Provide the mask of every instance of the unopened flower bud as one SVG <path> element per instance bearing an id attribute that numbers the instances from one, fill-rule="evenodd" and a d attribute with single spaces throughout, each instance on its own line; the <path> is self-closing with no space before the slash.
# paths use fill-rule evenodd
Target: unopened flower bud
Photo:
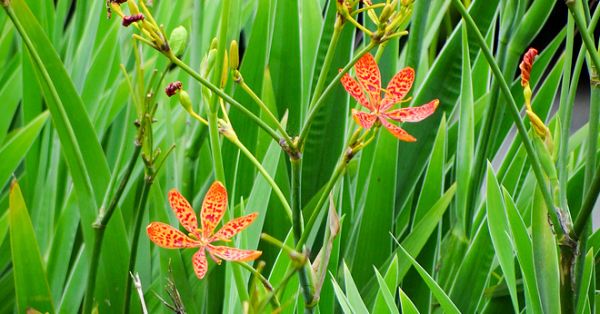
<path id="1" fill-rule="evenodd" d="M 211 44 L 209 48 L 209 50 L 216 49 L 218 48 L 218 42 L 217 38 L 213 38 L 211 42 Z"/>
<path id="2" fill-rule="evenodd" d="M 127 27 L 133 23 L 136 22 L 145 20 L 144 19 L 144 15 L 141 13 L 137 13 L 139 14 L 136 14 L 128 16 L 124 16 L 122 20 L 122 25 L 126 27 Z"/>
<path id="3" fill-rule="evenodd" d="M 168 97 L 170 97 L 177 93 L 177 91 L 178 91 L 182 89 L 182 84 L 180 81 L 176 81 L 176 82 L 169 83 L 167 87 L 165 89 L 165 93 L 166 93 Z"/>
<path id="4" fill-rule="evenodd" d="M 522 61 L 519 66 L 521 70 L 521 86 L 525 86 L 529 84 L 530 76 L 534 60 L 538 53 L 538 51 L 534 48 L 530 48 L 525 54 Z"/>
<path id="5" fill-rule="evenodd" d="M 170 47 L 173 53 L 177 56 L 181 56 L 185 50 L 187 45 L 188 37 L 188 33 L 184 26 L 179 26 L 172 31 L 170 35 L 169 42 Z"/>
<path id="6" fill-rule="evenodd" d="M 235 70 L 239 68 L 239 56 L 238 45 L 237 41 L 233 40 L 230 45 L 229 55 L 230 69 Z"/>

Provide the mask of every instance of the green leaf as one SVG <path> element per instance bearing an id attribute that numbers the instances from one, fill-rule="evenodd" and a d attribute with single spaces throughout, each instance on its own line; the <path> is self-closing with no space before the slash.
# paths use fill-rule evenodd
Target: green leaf
<path id="1" fill-rule="evenodd" d="M 375 273 L 377 280 L 379 284 L 379 290 L 385 302 L 385 305 L 387 305 L 387 313 L 396 313 L 400 314 L 394 300 L 394 296 L 391 293 L 387 283 L 386 282 L 376 268 L 374 268 Z M 374 313 L 379 313 L 376 306 L 373 312 Z"/>
<path id="2" fill-rule="evenodd" d="M 366 306 L 363 301 L 361 296 L 349 270 L 345 263 L 343 263 L 343 267 L 344 281 L 349 303 L 353 309 L 354 313 L 361 314 L 368 314 L 369 312 Z"/>
<path id="3" fill-rule="evenodd" d="M 577 306 L 576 313 L 580 314 L 584 313 L 586 303 L 589 303 L 588 295 L 589 297 L 588 290 L 590 287 L 594 265 L 594 253 L 591 248 L 586 255 L 585 258 L 583 273 L 581 279 L 580 287 L 578 295 Z"/>
<path id="4" fill-rule="evenodd" d="M 400 244 L 398 247 L 398 253 L 401 259 L 409 261 L 415 268 L 422 278 L 430 288 L 432 293 L 439 303 L 444 313 L 461 313 L 459 310 L 449 297 L 437 283 L 412 257 Z"/>
<path id="5" fill-rule="evenodd" d="M 402 289 L 399 289 L 401 307 L 402 311 L 402 313 L 407 314 L 419 314 L 418 310 Z"/>
<path id="6" fill-rule="evenodd" d="M 507 217 L 505 213 L 505 207 L 501 190 L 490 163 L 488 163 L 487 176 L 487 197 L 486 201 L 487 215 L 487 221 L 488 227 L 494 248 L 504 276 L 508 288 L 515 313 L 519 312 L 519 306 L 516 282 L 516 277 L 514 265 L 514 260 L 511 242 L 511 234 Z"/>
<path id="7" fill-rule="evenodd" d="M 412 231 L 402 242 L 402 246 L 413 256 L 418 256 L 421 250 L 432 233 L 435 229 L 442 218 L 452 199 L 456 191 L 456 184 L 453 184 L 438 201 L 434 204 L 426 215 L 422 218 L 420 223 L 415 226 Z M 400 259 L 399 264 L 399 278 L 403 278 L 410 267 L 410 264 L 405 261 L 407 260 Z"/>
<path id="8" fill-rule="evenodd" d="M 16 131 L 14 135 L 5 143 L 0 148 L 0 160 L 3 160 L 0 164 L 0 186 L 4 186 L 23 158 L 33 143 L 37 138 L 49 115 L 48 112 L 44 112 L 25 126 Z"/>
<path id="9" fill-rule="evenodd" d="M 473 93 L 471 73 L 471 66 L 466 24 L 462 24 L 462 70 L 460 106 L 459 104 L 460 113 L 458 121 L 458 128 L 459 126 L 456 154 L 456 180 L 457 184 L 456 207 L 455 215 L 457 219 L 458 228 L 462 228 L 466 234 L 469 234 L 473 210 L 469 208 L 470 187 L 472 183 L 472 179 L 471 170 L 473 166 L 474 142 L 474 124 L 473 101 Z"/>
<path id="10" fill-rule="evenodd" d="M 338 302 L 341 307 L 344 314 L 354 314 L 354 312 L 350 304 L 350 302 L 338 284 L 335 280 L 333 275 L 330 272 L 331 279 L 336 297 L 337 297 Z"/>
<path id="11" fill-rule="evenodd" d="M 534 192 L 532 214 L 532 239 L 537 282 L 544 312 L 552 312 L 560 307 L 559 292 L 559 275 L 558 256 L 555 239 L 552 231 L 548 223 L 548 210 L 543 199 L 540 191 L 537 187 Z"/>
<path id="12" fill-rule="evenodd" d="M 412 91 L 415 95 L 411 104 L 420 105 L 436 98 L 440 99 L 440 105 L 433 116 L 419 123 L 406 125 L 406 130 L 418 139 L 418 146 L 410 143 L 400 143 L 398 148 L 403 157 L 398 160 L 398 178 L 402 178 L 397 184 L 398 199 L 405 199 L 412 192 L 415 185 L 426 165 L 438 125 L 444 111 L 448 114 L 452 112 L 459 97 L 460 92 L 461 54 L 461 32 L 457 28 L 446 42 L 444 47 L 437 57 L 425 80 L 417 90 Z M 498 0 L 476 0 L 469 6 L 469 12 L 474 19 L 482 33 L 487 33 L 497 12 Z M 475 38 L 469 37 L 470 56 L 472 60 L 479 50 L 474 42 Z"/>
<path id="13" fill-rule="evenodd" d="M 34 309 L 43 312 L 54 312 L 54 307 L 47 280 L 42 259 L 37 242 L 35 238 L 35 233 L 19 186 L 17 182 L 13 181 L 10 192 L 9 209 L 10 238 L 12 262 L 13 266 L 15 291 L 17 304 L 17 312 L 24 313 L 29 309 Z"/>
<path id="14" fill-rule="evenodd" d="M 523 277 L 524 285 L 526 290 L 525 297 L 526 303 L 533 313 L 542 313 L 541 301 L 535 275 L 536 272 L 534 266 L 532 241 L 528 233 L 527 228 L 515 204 L 508 191 L 503 188 L 504 203 L 506 207 L 506 213 L 510 226 L 513 239 L 513 244 Z"/>

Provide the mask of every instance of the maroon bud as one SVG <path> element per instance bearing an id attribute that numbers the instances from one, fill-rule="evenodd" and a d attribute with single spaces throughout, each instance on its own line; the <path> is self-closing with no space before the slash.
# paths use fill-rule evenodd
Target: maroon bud
<path id="1" fill-rule="evenodd" d="M 126 27 L 135 22 L 141 21 L 144 20 L 144 15 L 141 13 L 137 14 L 136 14 L 129 16 L 124 16 L 122 20 L 122 25 Z"/>
<path id="2" fill-rule="evenodd" d="M 118 4 L 122 4 L 127 2 L 129 0 L 112 0 L 110 1 Z"/>
<path id="3" fill-rule="evenodd" d="M 166 86 L 165 91 L 168 97 L 170 97 L 177 93 L 177 91 L 181 90 L 182 88 L 182 83 L 179 81 L 174 81 L 176 82 L 169 83 L 167 87 Z"/>

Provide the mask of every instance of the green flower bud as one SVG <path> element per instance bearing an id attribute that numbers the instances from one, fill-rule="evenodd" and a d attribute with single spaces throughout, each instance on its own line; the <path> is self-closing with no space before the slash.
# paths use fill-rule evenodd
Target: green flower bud
<path id="1" fill-rule="evenodd" d="M 233 70 L 237 70 L 239 67 L 239 56 L 238 45 L 237 41 L 233 40 L 231 43 L 229 52 L 229 56 L 230 68 Z"/>
<path id="2" fill-rule="evenodd" d="M 172 31 L 169 40 L 169 44 L 173 53 L 177 56 L 182 56 L 186 48 L 188 39 L 188 33 L 184 26 L 179 26 Z"/>

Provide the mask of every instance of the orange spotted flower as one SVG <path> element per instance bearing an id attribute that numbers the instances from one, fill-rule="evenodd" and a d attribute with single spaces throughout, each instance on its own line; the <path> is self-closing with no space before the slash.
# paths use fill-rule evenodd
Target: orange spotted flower
<path id="1" fill-rule="evenodd" d="M 400 140 L 408 142 L 413 142 L 417 140 L 407 132 L 398 126 L 388 121 L 388 119 L 400 122 L 418 122 L 430 116 L 435 110 L 439 104 L 439 100 L 435 99 L 424 105 L 417 107 L 402 108 L 393 110 L 391 109 L 395 104 L 410 100 L 411 99 L 404 100 L 413 83 L 415 74 L 413 68 L 407 67 L 396 74 L 389 83 L 386 90 L 381 88 L 381 77 L 378 65 L 371 54 L 367 53 L 356 63 L 354 67 L 358 81 L 352 78 L 349 74 L 345 74 L 341 79 L 342 84 L 348 93 L 354 97 L 358 103 L 370 112 L 364 112 L 353 109 L 352 114 L 356 122 L 365 129 L 369 129 L 376 123 L 380 123 L 392 134 Z M 381 91 L 385 91 L 385 97 L 381 99 Z"/>
<path id="2" fill-rule="evenodd" d="M 169 199 L 170 205 L 180 223 L 189 232 L 189 236 L 169 225 L 161 222 L 151 222 L 146 229 L 150 240 L 160 247 L 167 248 L 199 248 L 192 258 L 195 273 L 199 279 L 203 278 L 207 271 L 207 262 L 205 251 L 207 251 L 211 257 L 217 264 L 221 264 L 221 259 L 232 261 L 251 261 L 257 259 L 262 253 L 261 251 L 245 250 L 224 246 L 213 245 L 212 243 L 218 241 L 229 241 L 235 235 L 251 224 L 259 214 L 257 212 L 228 221 L 218 232 L 212 233 L 219 223 L 227 207 L 227 191 L 220 181 L 215 181 L 209 189 L 203 201 L 201 213 L 202 229 L 198 229 L 198 224 L 196 215 L 189 203 L 175 188 L 169 192 Z"/>

